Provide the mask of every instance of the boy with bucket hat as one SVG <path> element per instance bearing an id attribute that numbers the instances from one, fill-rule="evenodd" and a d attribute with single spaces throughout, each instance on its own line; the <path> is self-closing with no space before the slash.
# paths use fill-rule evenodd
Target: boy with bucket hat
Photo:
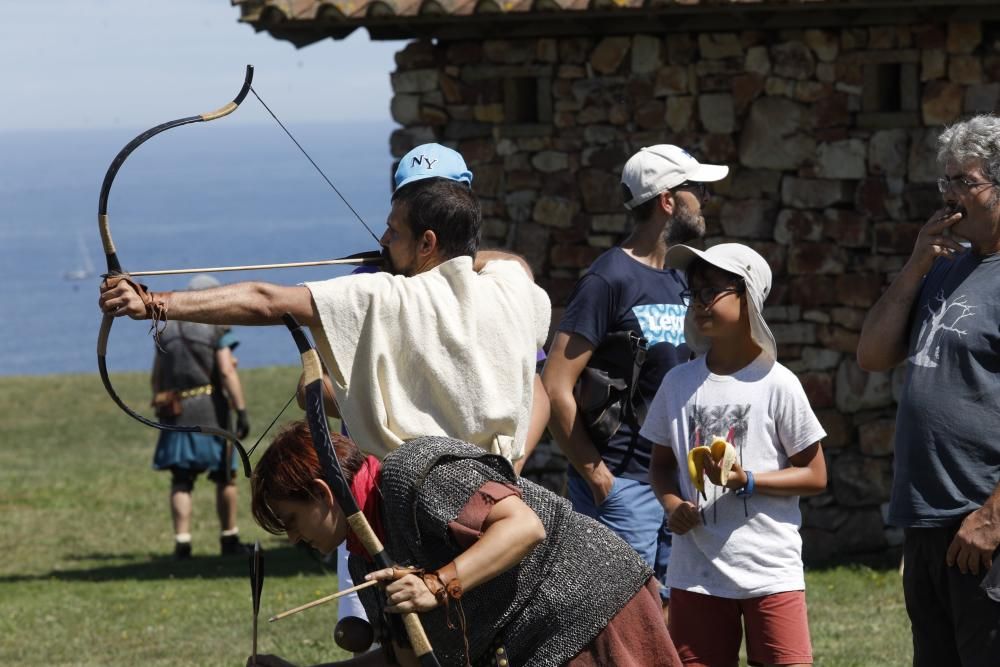
<path id="1" fill-rule="evenodd" d="M 684 322 L 685 340 L 698 357 L 668 372 L 649 409 L 641 434 L 655 443 L 650 470 L 651 482 L 667 513 L 674 540 L 667 582 L 671 589 L 670 633 L 684 662 L 705 665 L 737 664 L 744 624 L 750 664 L 789 665 L 813 664 L 805 602 L 798 496 L 822 493 L 828 479 L 820 441 L 825 435 L 796 376 L 777 361 L 775 341 L 761 313 L 771 286 L 771 272 L 765 260 L 748 246 L 726 242 L 703 251 L 680 245 L 667 252 L 667 265 L 686 272 L 689 288 L 682 294 L 689 307 Z"/>
<path id="2" fill-rule="evenodd" d="M 679 146 L 664 144 L 642 148 L 627 161 L 621 176 L 623 203 L 636 224 L 622 244 L 602 254 L 577 283 L 549 351 L 542 377 L 551 401 L 550 431 L 572 465 L 568 477 L 568 495 L 575 509 L 608 526 L 640 553 L 664 581 L 670 550 L 670 536 L 665 526 L 663 511 L 647 480 L 651 445 L 638 435 L 645 411 L 668 369 L 691 358 L 684 336 L 683 275 L 663 264 L 669 246 L 702 237 L 706 226 L 700 210 L 708 195 L 708 184 L 727 177 L 727 166 L 702 164 Z M 668 589 L 662 587 L 661 600 L 665 617 L 668 610 Z"/>

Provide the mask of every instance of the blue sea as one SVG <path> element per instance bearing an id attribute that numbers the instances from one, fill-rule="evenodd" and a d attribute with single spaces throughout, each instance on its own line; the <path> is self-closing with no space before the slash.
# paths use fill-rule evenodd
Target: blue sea
<path id="1" fill-rule="evenodd" d="M 123 268 L 131 271 L 328 259 L 377 248 L 375 241 L 276 125 L 228 125 L 224 120 L 172 129 L 146 142 L 123 164 L 109 197 L 110 227 Z M 96 342 L 101 316 L 97 306 L 98 286 L 106 266 L 97 226 L 98 194 L 106 170 L 119 149 L 145 128 L 117 128 L 105 130 L 27 131 L 0 133 L 0 310 L 0 375 L 29 375 L 96 371 Z M 392 162 L 388 142 L 393 125 L 384 122 L 308 125 L 289 128 L 377 235 L 381 235 L 389 206 Z M 236 352 L 241 368 L 299 363 L 294 344 L 284 327 L 240 327 L 235 330 L 241 343 Z M 111 332 L 107 362 L 111 371 L 150 369 L 154 350 L 147 323 L 118 319 Z M 298 269 L 215 274 L 221 281 L 260 280 L 289 284 L 346 274 L 351 267 L 318 267 Z M 185 287 L 191 275 L 143 279 L 153 291 Z"/>

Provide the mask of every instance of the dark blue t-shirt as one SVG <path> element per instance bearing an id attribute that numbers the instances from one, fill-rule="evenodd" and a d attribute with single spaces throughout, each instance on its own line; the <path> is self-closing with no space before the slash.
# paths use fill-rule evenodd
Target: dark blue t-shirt
<path id="1" fill-rule="evenodd" d="M 908 366 L 898 406 L 895 439 L 895 470 L 888 520 L 893 525 L 907 527 L 932 527 L 950 525 L 982 506 L 1000 482 L 1000 299 L 1000 255 L 979 256 L 967 251 L 952 260 L 938 259 L 928 274 L 911 312 Z"/>
<path id="2" fill-rule="evenodd" d="M 683 275 L 672 269 L 658 270 L 641 263 L 617 247 L 602 254 L 576 285 L 558 330 L 582 336 L 596 348 L 609 332 L 630 330 L 646 338 L 649 347 L 645 362 L 640 372 L 637 395 L 647 406 L 651 403 L 667 371 L 691 358 L 691 352 L 685 344 L 684 323 L 686 308 L 681 302 L 680 293 L 686 286 Z M 623 422 L 619 430 L 604 447 L 598 445 L 603 459 L 615 475 L 648 483 L 648 471 L 652 444 L 634 432 L 628 423 Z"/>

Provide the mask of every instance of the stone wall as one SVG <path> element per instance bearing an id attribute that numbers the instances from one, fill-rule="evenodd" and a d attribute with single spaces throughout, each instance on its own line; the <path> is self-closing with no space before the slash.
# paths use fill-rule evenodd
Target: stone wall
<path id="1" fill-rule="evenodd" d="M 885 27 L 464 42 L 413 42 L 397 54 L 392 114 L 402 127 L 390 139 L 396 157 L 422 141 L 441 141 L 457 148 L 469 161 L 484 208 L 486 243 L 511 247 L 528 258 L 557 307 L 563 304 L 582 269 L 622 237 L 628 226 L 617 181 L 625 159 L 645 144 L 678 143 L 705 160 L 731 165 L 731 177 L 716 186 L 706 213 L 709 244 L 727 240 L 745 241 L 769 259 L 776 280 L 765 314 L 780 345 L 780 360 L 796 372 L 829 434 L 824 444 L 830 473 L 828 492 L 803 501 L 803 533 L 809 561 L 883 551 L 900 543 L 902 535 L 882 523 L 891 480 L 894 398 L 900 374 L 866 374 L 855 363 L 855 348 L 864 315 L 905 260 L 921 224 L 937 206 L 935 140 L 942 126 L 968 114 L 996 110 L 1000 93 L 1000 28 L 992 23 L 951 23 Z"/>

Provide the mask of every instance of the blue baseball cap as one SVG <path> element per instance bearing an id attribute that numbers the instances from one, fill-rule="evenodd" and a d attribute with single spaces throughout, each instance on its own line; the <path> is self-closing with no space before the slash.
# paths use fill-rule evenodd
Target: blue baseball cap
<path id="1" fill-rule="evenodd" d="M 418 146 L 407 153 L 400 161 L 394 176 L 396 190 L 410 183 L 423 179 L 437 177 L 464 183 L 470 187 L 473 177 L 464 160 L 460 154 L 454 150 L 436 143 L 429 143 Z"/>

